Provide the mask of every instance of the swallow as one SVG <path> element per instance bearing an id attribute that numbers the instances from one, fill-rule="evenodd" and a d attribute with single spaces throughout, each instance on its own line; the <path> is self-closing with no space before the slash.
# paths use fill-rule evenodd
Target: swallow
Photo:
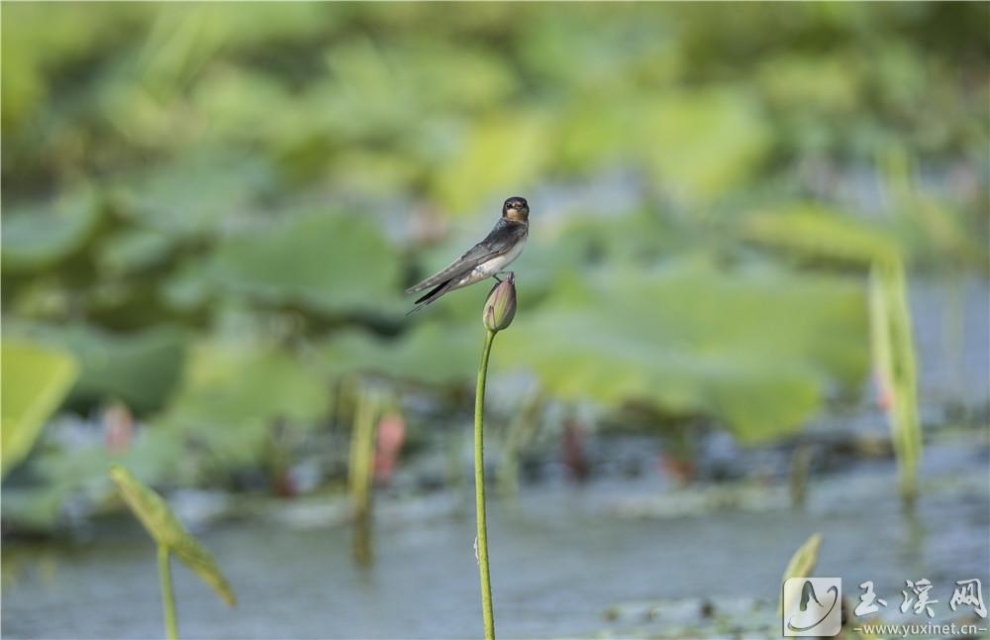
<path id="1" fill-rule="evenodd" d="M 493 276 L 498 280 L 497 274 L 516 259 L 521 254 L 528 236 L 528 221 L 529 209 L 527 201 L 521 197 L 511 197 L 504 202 L 501 217 L 492 230 L 485 238 L 440 272 L 407 289 L 407 294 L 430 289 L 427 293 L 415 301 L 416 306 L 406 314 L 412 313 L 431 303 L 450 291 L 465 287 Z"/>

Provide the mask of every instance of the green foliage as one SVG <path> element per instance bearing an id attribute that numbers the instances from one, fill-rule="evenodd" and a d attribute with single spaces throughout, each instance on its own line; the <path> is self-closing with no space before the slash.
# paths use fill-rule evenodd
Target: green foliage
<path id="1" fill-rule="evenodd" d="M 503 342 L 500 362 L 535 371 L 547 389 L 568 398 L 591 398 L 615 406 L 631 401 L 644 402 L 662 412 L 677 415 L 702 413 L 719 418 L 744 440 L 753 441 L 774 437 L 796 429 L 819 405 L 830 382 L 853 386 L 865 373 L 866 322 L 862 294 L 854 284 L 826 278 L 799 278 L 771 268 L 730 274 L 720 272 L 704 261 L 686 261 L 662 268 L 605 270 L 561 288 L 537 314 L 522 314 L 517 321 L 521 329 Z"/>
<path id="2" fill-rule="evenodd" d="M 918 416 L 917 369 L 903 263 L 895 260 L 887 262 L 877 261 L 871 272 L 869 297 L 870 301 L 871 341 L 874 366 L 880 392 L 886 399 L 893 444 L 899 467 L 901 497 L 908 504 L 916 497 L 916 477 L 923 447 L 922 434 Z"/>
<path id="3" fill-rule="evenodd" d="M 782 213 L 764 213 L 749 217 L 745 223 L 745 234 L 763 243 L 794 250 L 800 254 L 850 263 L 863 270 L 870 269 L 869 292 L 870 342 L 877 384 L 887 406 L 895 453 L 898 461 L 902 499 L 909 504 L 915 498 L 917 468 L 922 452 L 923 444 L 918 415 L 917 369 L 903 256 L 909 252 L 903 243 L 878 229 L 852 218 L 805 205 L 791 208 Z M 951 246 L 965 247 L 964 243 L 953 240 Z"/>
<path id="4" fill-rule="evenodd" d="M 490 574 L 486 516 L 484 439 L 483 433 L 486 386 L 490 354 L 497 331 L 486 325 L 486 333 L 481 355 L 476 384 L 474 419 L 474 463 L 477 533 L 475 547 L 479 570 L 480 586 L 482 597 L 483 620 L 486 640 L 494 640 L 494 615 Z M 505 283 L 511 287 L 511 279 Z"/>
<path id="5" fill-rule="evenodd" d="M 126 28 L 140 16 L 139 22 L 146 22 L 149 15 L 145 8 L 133 7 L 87 7 L 80 5 L 69 7 L 62 11 L 51 11 L 39 6 L 9 7 L 2 25 L 3 56 L 2 69 L 3 127 L 8 131 L 15 129 L 47 109 L 52 90 L 52 77 L 62 70 L 74 59 L 92 59 L 119 43 Z"/>
<path id="6" fill-rule="evenodd" d="M 501 194 L 514 193 L 532 188 L 533 179 L 545 170 L 551 158 L 550 122 L 546 116 L 538 113 L 518 113 L 508 112 L 494 118 L 480 121 L 465 138 L 463 149 L 451 157 L 436 173 L 435 191 L 440 202 L 452 211 L 469 210 L 479 197 L 497 197 Z"/>
<path id="7" fill-rule="evenodd" d="M 348 458 L 348 482 L 354 518 L 368 520 L 371 514 L 371 492 L 374 473 L 374 461 L 376 428 L 382 413 L 382 402 L 379 393 L 358 381 L 351 387 L 353 391 L 353 421 L 351 430 L 350 451 Z"/>
<path id="8" fill-rule="evenodd" d="M 96 235 L 101 217 L 100 207 L 96 204 L 94 196 L 88 189 L 65 196 L 57 203 L 35 204 L 5 213 L 2 241 L 2 267 L 5 273 L 36 272 L 50 268 L 79 252 Z"/>
<path id="9" fill-rule="evenodd" d="M 125 173 L 111 184 L 114 195 L 129 218 L 144 229 L 150 229 L 175 242 L 191 237 L 216 235 L 227 225 L 255 207 L 255 203 L 264 195 L 272 180 L 270 167 L 264 160 L 208 148 L 193 148 L 181 158 L 147 169 Z"/>
<path id="10" fill-rule="evenodd" d="M 953 268 L 986 267 L 986 204 L 986 5 L 981 3 L 749 5 L 686 4 L 555 5 L 305 4 L 280 5 L 18 4 L 3 7 L 2 42 L 3 329 L 73 352 L 81 367 L 68 407 L 81 410 L 117 398 L 153 423 L 125 459 L 153 479 L 174 468 L 178 483 L 202 478 L 204 462 L 240 468 L 263 459 L 274 424 L 308 430 L 328 416 L 328 384 L 358 372 L 441 387 L 462 385 L 475 362 L 483 285 L 456 293 L 402 323 L 402 289 L 428 268 L 443 266 L 489 228 L 492 220 L 442 222 L 489 208 L 511 193 L 530 195 L 534 210 L 531 244 L 519 261 L 519 329 L 506 338 L 494 371 L 535 370 L 550 394 L 594 399 L 610 405 L 644 401 L 658 411 L 715 416 L 748 440 L 796 429 L 834 385 L 855 385 L 865 370 L 865 324 L 859 283 L 809 275 L 807 262 L 859 272 L 878 259 Z M 106 451 L 47 448 L 34 459 L 47 490 L 3 503 L 31 505 L 53 522 L 61 499 L 102 472 Z M 801 257 L 801 266 L 751 249 L 740 239 Z M 887 295 L 886 310 L 904 305 Z"/>
<path id="11" fill-rule="evenodd" d="M 2 459 L 0 463 L 3 478 L 26 457 L 37 439 L 46 420 L 60 405 L 77 376 L 78 367 L 74 358 L 65 351 L 46 348 L 30 342 L 16 342 L 4 340 L 0 354 L 2 365 L 0 397 L 2 397 L 2 417 L 0 423 L 2 430 Z"/>
<path id="12" fill-rule="evenodd" d="M 888 231 L 854 217 L 812 203 L 802 203 L 780 207 L 773 211 L 760 211 L 746 217 L 742 224 L 744 236 L 766 245 L 791 250 L 801 254 L 841 262 L 847 262 L 863 269 L 876 260 L 889 260 L 908 252 L 902 243 Z"/>
<path id="13" fill-rule="evenodd" d="M 98 329 L 81 325 L 66 327 L 31 325 L 21 330 L 40 342 L 70 351 L 78 362 L 80 370 L 78 381 L 72 389 L 68 402 L 90 405 L 114 399 L 119 400 L 138 412 L 150 412 L 162 407 L 176 386 L 183 365 L 188 333 L 175 327 L 162 326 L 131 335 L 117 335 Z"/>
<path id="14" fill-rule="evenodd" d="M 220 244 L 212 264 L 212 272 L 218 284 L 229 292 L 272 305 L 298 305 L 325 314 L 344 314 L 362 311 L 378 312 L 398 306 L 397 292 L 400 266 L 397 255 L 373 223 L 358 213 L 332 215 L 300 215 L 273 229 L 259 229 L 229 237 Z"/>
<path id="15" fill-rule="evenodd" d="M 114 464 L 110 469 L 110 477 L 116 484 L 121 495 L 128 506 L 158 545 L 166 548 L 173 553 L 221 597 L 228 606 L 236 606 L 236 597 L 228 582 L 212 557 L 182 525 L 159 495 L 144 485 L 128 469 Z"/>
<path id="16" fill-rule="evenodd" d="M 461 7 L 446 13 L 429 6 L 394 9 L 295 6 L 274 12 L 263 4 L 238 10 L 224 6 L 110 6 L 83 13 L 73 6 L 11 8 L 3 28 L 4 124 L 12 136 L 4 151 L 4 173 L 24 178 L 18 189 L 105 168 L 125 175 L 141 163 L 166 173 L 206 147 L 236 153 L 277 169 L 276 188 L 324 181 L 380 198 L 383 182 L 390 193 L 425 192 L 439 203 L 458 211 L 506 186 L 524 187 L 545 172 L 598 168 L 601 158 L 642 169 L 676 195 L 701 204 L 729 193 L 746 180 L 787 164 L 770 164 L 772 151 L 783 151 L 789 161 L 810 153 L 870 159 L 898 139 L 924 154 L 980 150 L 987 134 L 980 91 L 968 91 L 965 68 L 976 70 L 986 47 L 972 29 L 988 16 L 979 5 L 816 9 L 796 6 L 777 11 L 763 5 L 730 12 L 721 7 L 651 6 L 558 8 L 526 6 L 513 11 Z M 190 175 L 189 179 L 212 193 L 209 175 Z M 234 202 L 250 191 L 242 185 L 225 193 Z M 183 187 L 165 196 L 180 199 L 199 190 Z M 355 166 L 382 172 L 383 181 L 371 179 Z"/>
<path id="17" fill-rule="evenodd" d="M 46 439 L 31 459 L 32 476 L 38 481 L 36 485 L 4 487 L 2 507 L 4 520 L 18 527 L 37 532 L 50 531 L 65 522 L 63 506 L 84 494 L 99 501 L 107 492 L 107 467 L 111 464 L 119 464 L 140 470 L 142 477 L 149 482 L 187 483 L 199 470 L 183 441 L 174 434 L 158 428 L 138 430 L 126 452 L 114 452 L 106 447 L 102 438 L 83 445 L 76 443 L 67 444 L 54 439 Z"/>
<path id="18" fill-rule="evenodd" d="M 196 440 L 209 454 L 210 458 L 221 462 L 225 468 L 235 469 L 260 462 L 272 438 L 272 430 L 281 422 L 291 425 L 310 425 L 329 414 L 330 388 L 316 366 L 297 356 L 269 347 L 240 343 L 222 343 L 206 342 L 197 345 L 192 351 L 181 386 L 168 408 L 155 421 L 156 429 L 161 429 L 178 441 Z"/>
<path id="19" fill-rule="evenodd" d="M 797 549 L 790 559 L 781 580 L 781 584 L 792 578 L 810 577 L 814 571 L 823 539 L 821 533 L 815 533 Z M 783 597 L 778 603 L 778 612 L 782 612 L 783 606 Z"/>
<path id="20" fill-rule="evenodd" d="M 818 555 L 823 538 L 819 532 L 809 537 L 795 552 L 789 561 L 782 578 L 782 583 L 791 578 L 811 576 L 817 563 Z"/>
<path id="21" fill-rule="evenodd" d="M 687 200 L 698 199 L 702 203 L 717 199 L 743 184 L 759 171 L 770 150 L 770 132 L 754 100 L 742 91 L 726 88 L 701 92 L 665 93 L 646 104 L 641 118 L 643 129 L 638 135 L 644 135 L 646 160 L 653 183 L 664 185 L 668 191 Z"/>
<path id="22" fill-rule="evenodd" d="M 364 332 L 340 332 L 321 351 L 329 371 L 339 375 L 349 372 L 371 373 L 390 377 L 394 379 L 438 385 L 450 385 L 465 381 L 475 358 L 478 340 L 476 334 L 461 327 L 443 326 L 437 323 L 422 323 L 399 339 L 385 340 L 376 338 Z"/>

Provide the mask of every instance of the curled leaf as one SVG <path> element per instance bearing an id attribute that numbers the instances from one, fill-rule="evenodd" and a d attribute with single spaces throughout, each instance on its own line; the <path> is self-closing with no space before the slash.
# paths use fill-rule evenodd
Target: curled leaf
<path id="1" fill-rule="evenodd" d="M 169 549 L 221 597 L 228 606 L 236 606 L 236 598 L 228 582 L 211 556 L 182 525 L 159 494 L 144 485 L 127 469 L 118 465 L 112 465 L 109 474 L 118 487 L 123 499 L 151 536 L 159 545 Z"/>
<path id="2" fill-rule="evenodd" d="M 788 579 L 794 578 L 809 577 L 812 573 L 817 563 L 818 555 L 821 545 L 823 539 L 821 533 L 815 533 L 794 553 L 789 562 L 782 577 L 781 584 L 786 583 Z M 783 611 L 783 598 L 778 605 L 778 611 Z"/>

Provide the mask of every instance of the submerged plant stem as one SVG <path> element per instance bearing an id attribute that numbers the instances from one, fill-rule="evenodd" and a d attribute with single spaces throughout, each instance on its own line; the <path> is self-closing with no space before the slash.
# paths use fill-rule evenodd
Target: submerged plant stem
<path id="1" fill-rule="evenodd" d="M 490 580 L 485 503 L 483 425 L 484 402 L 489 355 L 496 332 L 489 330 L 486 334 L 477 381 L 474 426 L 475 473 L 477 525 L 477 554 L 480 577 L 483 616 L 486 640 L 494 640 L 494 615 Z"/>
<path id="2" fill-rule="evenodd" d="M 170 569 L 170 550 L 166 545 L 158 544 L 158 551 L 159 571 L 160 577 L 166 634 L 167 640 L 178 640 L 176 611 Z"/>
<path id="3" fill-rule="evenodd" d="M 375 447 L 374 440 L 379 411 L 377 395 L 363 384 L 358 384 L 355 391 L 355 408 L 349 460 L 349 480 L 354 522 L 354 533 L 352 551 L 358 566 L 369 567 L 373 561 L 372 528 L 372 482 L 374 470 L 373 460 Z"/>
<path id="4" fill-rule="evenodd" d="M 871 272 L 870 303 L 873 358 L 881 387 L 888 396 L 888 418 L 892 434 L 892 441 L 899 471 L 902 503 L 908 508 L 912 506 L 917 494 L 916 476 L 923 449 L 923 441 L 918 416 L 917 385 L 917 369 L 904 265 L 902 259 L 875 261 Z"/>

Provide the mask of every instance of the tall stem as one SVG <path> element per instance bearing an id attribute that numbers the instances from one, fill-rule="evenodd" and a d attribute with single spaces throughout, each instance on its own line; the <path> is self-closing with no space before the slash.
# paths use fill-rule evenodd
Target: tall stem
<path id="1" fill-rule="evenodd" d="M 372 529 L 371 525 L 372 511 L 372 484 L 375 428 L 379 415 L 378 400 L 373 391 L 360 383 L 356 385 L 354 419 L 349 460 L 349 480 L 354 522 L 354 533 L 352 551 L 358 566 L 369 567 L 373 561 Z"/>
<path id="2" fill-rule="evenodd" d="M 158 555 L 159 569 L 166 634 L 167 640 L 178 640 L 176 611 L 170 569 L 170 549 L 165 545 L 160 544 L 158 547 Z"/>
<path id="3" fill-rule="evenodd" d="M 486 640 L 493 640 L 495 636 L 494 629 L 494 618 L 489 567 L 485 502 L 483 422 L 485 391 L 489 356 L 496 332 L 488 330 L 486 336 L 477 380 L 474 427 L 475 475 L 477 523 L 477 553 L 480 577 L 483 616 Z"/>

